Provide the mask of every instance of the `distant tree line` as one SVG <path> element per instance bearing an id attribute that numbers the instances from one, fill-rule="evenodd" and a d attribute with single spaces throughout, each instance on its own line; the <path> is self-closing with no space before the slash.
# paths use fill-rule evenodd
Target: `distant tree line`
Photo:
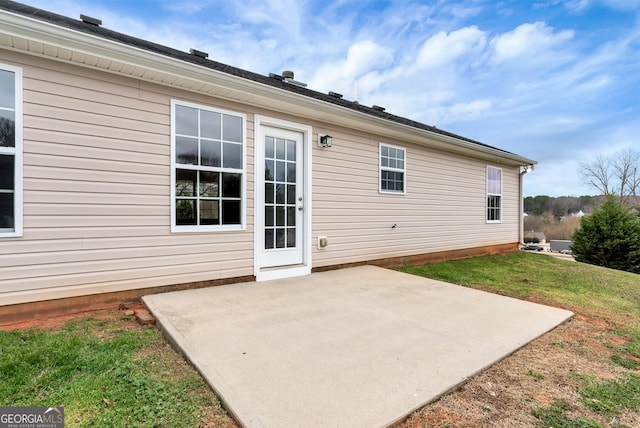
<path id="1" fill-rule="evenodd" d="M 581 212 L 588 213 L 592 212 L 594 208 L 601 205 L 606 199 L 606 197 L 600 196 L 587 196 L 573 197 L 567 196 L 557 197 L 553 197 L 542 195 L 532 197 L 528 197 L 524 198 L 524 212 L 529 215 L 538 216 L 548 215 L 557 218 L 569 216 Z"/>

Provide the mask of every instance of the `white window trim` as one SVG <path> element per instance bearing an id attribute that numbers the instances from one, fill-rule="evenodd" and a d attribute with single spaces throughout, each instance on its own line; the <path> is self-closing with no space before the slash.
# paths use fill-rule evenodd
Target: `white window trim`
<path id="1" fill-rule="evenodd" d="M 14 225 L 13 229 L 0 229 L 0 238 L 11 237 L 23 237 L 23 73 L 22 68 L 3 64 L 0 64 L 0 69 L 6 71 L 13 72 L 15 76 L 15 104 L 14 108 L 15 120 L 15 143 L 14 147 L 0 147 L 0 153 L 13 155 L 15 163 L 14 172 Z"/>
<path id="2" fill-rule="evenodd" d="M 490 165 L 487 165 L 486 169 L 485 178 L 486 193 L 485 198 L 485 219 L 486 223 L 491 224 L 498 224 L 502 223 L 503 213 L 503 170 L 502 168 Z M 500 205 L 499 210 L 500 218 L 497 220 L 489 220 L 488 217 L 488 196 L 500 196 Z M 489 192 L 489 173 L 490 169 L 500 170 L 500 193 L 493 193 Z"/>
<path id="3" fill-rule="evenodd" d="M 234 231 L 246 230 L 247 185 L 246 187 L 247 175 L 247 146 L 246 142 L 247 136 L 247 123 L 246 114 L 210 106 L 172 99 L 171 104 L 171 172 L 170 176 L 171 182 L 171 189 L 170 193 L 171 201 L 171 233 L 192 233 Z M 242 118 L 242 129 L 243 133 L 242 140 L 243 149 L 241 191 L 241 223 L 232 225 L 176 225 L 176 198 L 175 189 L 176 171 L 179 164 L 182 169 L 183 165 L 176 163 L 175 154 L 176 118 L 175 111 L 177 106 L 184 106 L 212 112 L 236 116 Z M 222 172 L 239 172 L 235 169 L 230 169 L 218 168 Z M 185 169 L 195 169 L 188 166 L 184 166 Z"/>
<path id="4" fill-rule="evenodd" d="M 379 142 L 378 163 L 378 189 L 380 194 L 391 195 L 406 195 L 407 185 L 406 186 L 407 170 L 407 152 L 406 148 L 386 143 Z M 382 147 L 384 146 L 396 149 L 402 150 L 404 153 L 404 168 L 400 169 L 401 168 L 382 167 Z M 382 189 L 382 173 L 383 169 L 388 171 L 397 172 L 403 172 L 403 191 L 393 191 Z"/>

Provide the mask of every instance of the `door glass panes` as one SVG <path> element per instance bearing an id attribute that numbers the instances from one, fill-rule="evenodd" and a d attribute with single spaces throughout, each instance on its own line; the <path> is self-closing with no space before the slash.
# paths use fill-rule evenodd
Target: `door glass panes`
<path id="1" fill-rule="evenodd" d="M 274 233 L 275 233 L 273 228 L 269 228 L 265 229 L 265 249 L 273 249 L 274 247 Z"/>
<path id="2" fill-rule="evenodd" d="M 265 186 L 265 203 L 269 204 L 273 204 L 274 200 L 275 200 L 274 195 L 274 184 L 272 183 L 266 183 Z"/>
<path id="3" fill-rule="evenodd" d="M 275 139 L 272 137 L 266 137 L 265 140 L 265 157 L 268 158 L 273 159 L 274 157 L 274 147 Z"/>
<path id="4" fill-rule="evenodd" d="M 296 146 L 296 141 L 279 138 L 265 137 L 265 222 L 264 227 L 265 249 L 275 249 L 292 248 L 296 246 L 296 163 L 297 159 Z"/>
<path id="5" fill-rule="evenodd" d="M 285 199 L 286 201 L 284 189 L 286 185 L 281 183 L 278 183 L 274 186 L 276 186 L 276 203 L 279 204 L 285 204 Z"/>
<path id="6" fill-rule="evenodd" d="M 296 196 L 296 185 L 294 184 L 287 184 L 287 204 L 292 205 L 293 205 L 297 202 L 295 200 Z"/>
<path id="7" fill-rule="evenodd" d="M 278 160 L 275 163 L 275 167 L 276 171 L 275 175 L 276 177 L 276 181 L 281 182 L 285 182 L 286 180 L 286 172 L 287 162 Z"/>

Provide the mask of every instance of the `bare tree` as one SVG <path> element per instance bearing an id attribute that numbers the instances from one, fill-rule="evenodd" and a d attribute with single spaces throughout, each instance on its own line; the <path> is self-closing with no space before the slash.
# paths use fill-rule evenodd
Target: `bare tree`
<path id="1" fill-rule="evenodd" d="M 614 174 L 619 182 L 620 188 L 620 196 L 623 201 L 627 201 L 631 197 L 636 197 L 640 186 L 640 178 L 638 169 L 640 165 L 640 153 L 629 149 L 618 154 L 612 162 Z"/>
<path id="2" fill-rule="evenodd" d="M 585 183 L 595 188 L 600 194 L 607 195 L 611 194 L 614 190 L 609 188 L 611 177 L 611 160 L 600 155 L 597 155 L 594 161 L 580 164 L 582 177 Z"/>
<path id="3" fill-rule="evenodd" d="M 584 183 L 593 187 L 601 194 L 606 196 L 613 195 L 617 196 L 621 202 L 637 201 L 637 197 L 640 192 L 640 152 L 629 149 L 609 157 L 597 156 L 594 161 L 581 164 L 581 173 Z"/>

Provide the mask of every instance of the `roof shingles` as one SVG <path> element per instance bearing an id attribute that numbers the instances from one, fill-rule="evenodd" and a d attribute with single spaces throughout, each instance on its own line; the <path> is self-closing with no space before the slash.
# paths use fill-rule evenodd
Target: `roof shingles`
<path id="1" fill-rule="evenodd" d="M 375 117 L 422 130 L 428 131 L 497 150 L 506 154 L 514 154 L 507 151 L 458 135 L 403 117 L 392 114 L 376 106 L 370 107 L 335 96 L 331 92 L 327 94 L 289 83 L 277 75 L 267 76 L 235 67 L 145 40 L 134 37 L 77 19 L 71 18 L 26 5 L 6 0 L 0 0 L 0 9 L 25 16 L 62 27 L 89 34 L 108 40 L 134 47 L 172 58 L 176 60 L 199 65 L 213 70 L 256 82 L 273 87 L 360 112 Z"/>

